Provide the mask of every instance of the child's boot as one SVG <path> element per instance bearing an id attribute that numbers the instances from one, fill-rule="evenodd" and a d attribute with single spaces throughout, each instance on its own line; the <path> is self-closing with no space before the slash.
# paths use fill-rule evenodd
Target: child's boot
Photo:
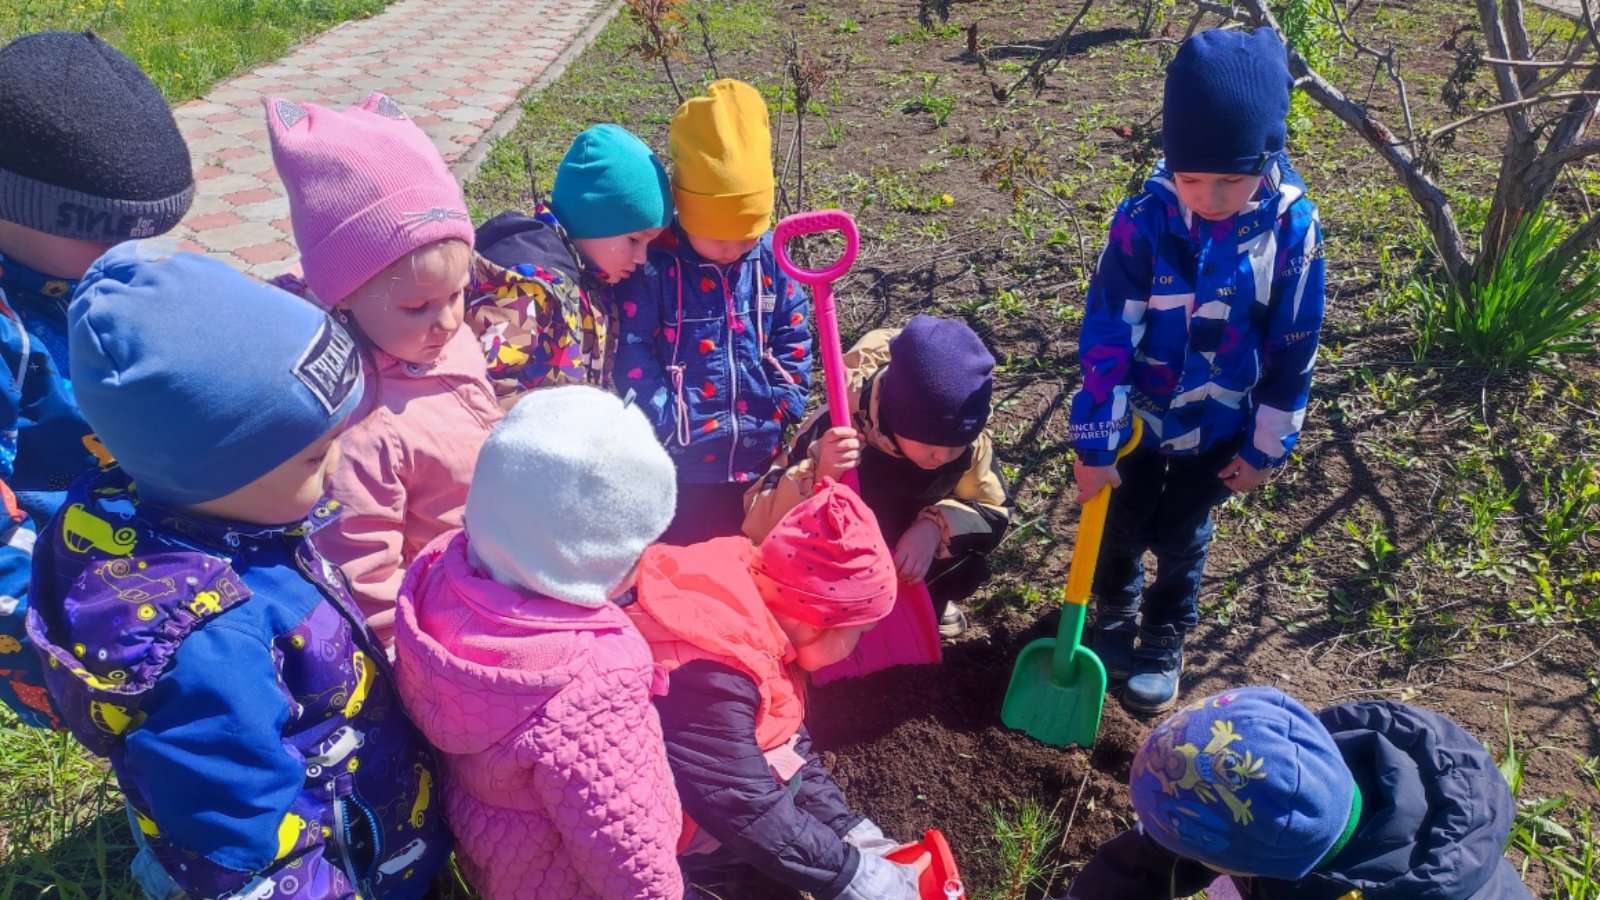
<path id="1" fill-rule="evenodd" d="M 1122 702 L 1131 711 L 1142 714 L 1158 713 L 1170 709 L 1177 700 L 1183 661 L 1184 634 L 1165 627 L 1159 633 L 1141 629 L 1138 648 L 1133 651 L 1129 678 L 1122 695 Z"/>
<path id="2" fill-rule="evenodd" d="M 1133 609 L 1122 610 L 1112 609 L 1097 603 L 1096 619 L 1093 630 L 1091 647 L 1104 666 L 1109 681 L 1118 682 L 1129 679 L 1136 638 L 1138 634 L 1137 612 Z"/>

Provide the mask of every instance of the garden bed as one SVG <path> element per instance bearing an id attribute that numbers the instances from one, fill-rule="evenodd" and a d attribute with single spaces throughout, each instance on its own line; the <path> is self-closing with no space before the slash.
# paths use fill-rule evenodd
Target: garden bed
<path id="1" fill-rule="evenodd" d="M 820 0 L 804 4 L 719 6 L 710 19 L 720 75 L 754 82 L 772 105 L 785 198 L 792 202 L 803 163 L 808 206 L 841 205 L 864 226 L 863 258 L 839 288 L 846 338 L 924 312 L 966 319 L 1000 358 L 994 431 L 1018 500 L 1016 522 L 965 637 L 938 669 L 895 671 L 814 691 L 810 725 L 818 748 L 854 803 L 896 837 L 938 826 L 952 838 L 976 898 L 1056 895 L 1103 839 L 1132 823 L 1124 787 L 1132 754 L 1149 726 L 1109 701 L 1101 739 L 1092 752 L 1050 749 L 999 725 L 999 709 L 1015 655 L 1028 640 L 1052 633 L 1077 515 L 1065 437 L 1084 291 L 1111 212 L 1156 159 L 1165 45 L 1139 39 L 1145 4 L 1094 2 L 1038 94 L 1026 84 L 1006 102 L 999 97 L 1077 12 L 1078 3 L 976 2 L 951 4 L 948 23 L 919 27 L 917 3 Z M 1495 375 L 1438 351 L 1419 359 L 1408 284 L 1431 265 L 1411 204 L 1382 162 L 1328 114 L 1306 107 L 1290 150 L 1322 212 L 1328 251 L 1328 320 L 1307 424 L 1292 464 L 1267 487 L 1222 509 L 1182 690 L 1190 699 L 1242 684 L 1276 684 L 1313 707 L 1371 697 L 1414 703 L 1448 714 L 1504 755 L 1528 753 L 1524 799 L 1573 796 L 1557 819 L 1596 803 L 1594 758 L 1599 756 L 1600 556 L 1593 504 L 1551 514 L 1595 475 L 1583 465 L 1600 459 L 1600 372 L 1582 356 L 1540 374 Z M 631 55 L 632 25 L 620 18 L 561 82 L 531 102 L 524 125 L 499 146 L 470 194 L 485 214 L 525 195 L 524 147 L 545 185 L 571 134 L 593 121 L 620 121 L 662 151 L 675 98 L 659 67 Z M 1440 99 L 1472 12 L 1446 0 L 1392 0 L 1351 22 L 1379 46 L 1398 46 L 1421 128 L 1455 118 Z M 1492 119 L 1440 155 L 1438 176 L 1468 224 L 1486 208 L 1500 132 Z M 1016 853 L 1000 837 L 1016 833 L 1032 802 L 1065 837 L 1038 851 L 1045 878 L 1018 885 Z M 783 46 L 792 32 L 808 66 L 826 68 L 798 145 Z M 687 93 L 713 78 L 692 21 L 674 72 Z M 1329 62 L 1328 73 L 1363 99 L 1371 68 L 1351 58 Z M 1176 17 L 1148 25 L 1154 36 L 1183 34 L 1188 6 L 1157 7 Z M 1486 71 L 1460 83 L 1471 109 L 1489 105 Z M 1393 90 L 1378 81 L 1369 105 L 1382 116 L 1396 116 Z M 1542 861 L 1531 862 L 1527 880 L 1539 896 L 1555 896 Z M 722 897 L 790 896 L 740 879 Z M 1582 205 L 1575 187 L 1554 196 L 1566 210 Z M 1530 8 L 1535 28 L 1571 28 Z"/>

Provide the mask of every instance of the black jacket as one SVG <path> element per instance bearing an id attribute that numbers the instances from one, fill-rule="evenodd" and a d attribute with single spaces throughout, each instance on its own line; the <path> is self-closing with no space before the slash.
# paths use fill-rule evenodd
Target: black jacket
<path id="1" fill-rule="evenodd" d="M 862 818 L 851 814 L 841 791 L 812 752 L 809 736 L 803 727 L 795 749 L 807 762 L 790 784 L 777 782 L 756 740 L 756 714 L 761 702 L 756 684 L 748 675 L 714 661 L 696 660 L 678 668 L 670 675 L 668 693 L 655 701 L 661 721 L 669 763 L 685 813 L 739 859 L 780 882 L 824 900 L 831 900 L 844 892 L 859 867 L 860 851 L 841 840 Z"/>
<path id="2" fill-rule="evenodd" d="M 1383 701 L 1365 701 L 1323 709 L 1316 716 L 1332 735 L 1361 790 L 1364 804 L 1360 824 L 1347 846 L 1323 869 L 1295 882 L 1264 878 L 1234 878 L 1241 896 L 1250 900 L 1337 900 L 1357 889 L 1362 900 L 1533 900 L 1512 866 L 1501 856 L 1516 814 L 1515 799 L 1484 745 L 1452 721 L 1426 710 Z M 1106 900 L 1144 900 L 1185 897 L 1205 889 L 1218 875 L 1199 863 L 1170 854 L 1138 828 L 1107 841 L 1073 884 L 1067 898 Z"/>

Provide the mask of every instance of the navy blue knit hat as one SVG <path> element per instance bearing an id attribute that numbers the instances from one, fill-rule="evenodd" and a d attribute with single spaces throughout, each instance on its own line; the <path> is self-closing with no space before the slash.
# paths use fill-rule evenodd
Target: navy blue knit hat
<path id="1" fill-rule="evenodd" d="M 1163 149 L 1168 171 L 1225 174 L 1259 174 L 1269 156 L 1285 147 L 1292 80 L 1288 71 L 1286 49 L 1274 30 L 1263 28 L 1250 32 L 1215 29 L 1197 34 L 1183 43 L 1167 70 L 1163 108 Z"/>
<path id="2" fill-rule="evenodd" d="M 55 236 L 107 243 L 162 234 L 177 225 L 190 206 L 195 190 L 189 151 L 164 98 L 140 67 L 92 33 L 57 32 L 30 33 L 0 49 L 0 218 Z"/>
<path id="3" fill-rule="evenodd" d="M 1331 859 L 1354 832 L 1360 813 L 1360 792 L 1332 736 L 1304 706 L 1273 687 L 1247 687 L 1206 698 L 1184 709 L 1158 726 L 1134 758 L 1129 791 L 1143 831 L 1172 853 L 1230 872 L 1293 881 L 1303 878 L 1326 859 Z"/>
<path id="4" fill-rule="evenodd" d="M 262 477 L 333 430 L 354 411 L 363 394 L 359 357 L 353 340 L 321 308 L 281 290 L 257 283 L 218 260 L 178 250 L 167 240 L 120 243 L 93 264 L 81 282 L 69 309 L 71 371 L 76 397 L 86 419 L 146 499 L 186 507 L 222 497 Z"/>
<path id="5" fill-rule="evenodd" d="M 963 447 L 975 440 L 987 424 L 990 412 L 995 361 L 978 336 L 963 322 L 918 314 L 890 344 L 890 366 L 883 376 L 878 403 L 882 424 L 893 435 L 938 447 Z"/>

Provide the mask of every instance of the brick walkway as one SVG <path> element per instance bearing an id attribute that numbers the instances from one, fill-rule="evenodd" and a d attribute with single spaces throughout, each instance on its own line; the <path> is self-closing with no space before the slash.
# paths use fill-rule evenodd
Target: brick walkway
<path id="1" fill-rule="evenodd" d="M 288 217 L 288 202 L 272 163 L 261 98 L 270 95 L 340 107 L 360 102 L 373 90 L 391 94 L 426 131 L 459 177 L 470 177 L 487 146 L 486 133 L 509 126 L 519 93 L 546 75 L 556 75 L 568 57 L 586 45 L 612 10 L 612 0 L 400 0 L 373 18 L 344 23 L 297 48 L 283 59 L 217 85 L 210 93 L 173 111 L 192 151 L 198 194 L 186 221 L 171 235 L 261 278 L 275 276 L 296 259 Z"/>
<path id="2" fill-rule="evenodd" d="M 1533 5 L 1575 18 L 1580 18 L 1582 14 L 1582 8 L 1579 0 L 1532 0 Z"/>

